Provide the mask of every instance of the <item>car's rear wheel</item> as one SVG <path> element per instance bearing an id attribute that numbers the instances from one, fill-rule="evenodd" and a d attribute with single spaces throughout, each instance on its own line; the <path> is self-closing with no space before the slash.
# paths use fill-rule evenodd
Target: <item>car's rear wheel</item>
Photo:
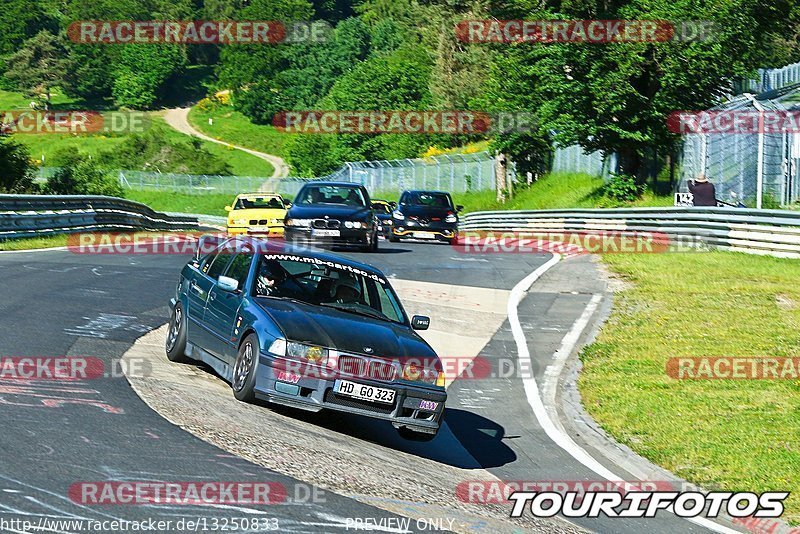
<path id="1" fill-rule="evenodd" d="M 244 402 L 252 402 L 255 398 L 254 388 L 255 384 L 256 368 L 258 364 L 259 348 L 257 339 L 254 334 L 250 334 L 245 339 L 240 346 L 234 366 L 231 384 L 235 398 Z"/>
<path id="2" fill-rule="evenodd" d="M 418 432 L 410 429 L 406 427 L 399 427 L 398 430 L 399 435 L 403 438 L 410 441 L 423 442 L 427 442 L 432 441 L 436 437 L 437 433 L 430 433 Z"/>
<path id="3" fill-rule="evenodd" d="M 181 363 L 185 363 L 191 360 L 185 354 L 187 346 L 187 319 L 183 309 L 182 304 L 178 301 L 172 311 L 171 318 L 169 323 L 165 346 L 167 358 L 172 362 Z"/>

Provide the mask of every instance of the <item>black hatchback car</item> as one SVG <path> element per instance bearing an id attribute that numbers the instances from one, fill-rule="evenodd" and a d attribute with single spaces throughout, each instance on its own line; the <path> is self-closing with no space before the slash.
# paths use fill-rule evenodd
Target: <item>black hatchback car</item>
<path id="1" fill-rule="evenodd" d="M 378 250 L 378 226 L 376 216 L 366 188 L 358 184 L 334 182 L 309 182 L 301 188 L 286 215 L 284 223 L 285 240 L 294 243 L 307 243 L 311 242 L 324 245 L 342 245 L 357 246 L 366 251 L 373 252 Z"/>
<path id="2" fill-rule="evenodd" d="M 458 213 L 464 206 L 455 206 L 449 193 L 438 191 L 409 190 L 402 193 L 397 209 L 392 213 L 393 227 L 389 236 L 390 241 L 396 242 L 403 238 L 412 238 L 444 241 L 455 243 L 457 239 Z"/>

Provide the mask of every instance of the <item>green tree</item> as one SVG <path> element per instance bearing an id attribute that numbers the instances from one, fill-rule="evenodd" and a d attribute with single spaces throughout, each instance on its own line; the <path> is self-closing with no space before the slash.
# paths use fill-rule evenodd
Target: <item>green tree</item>
<path id="1" fill-rule="evenodd" d="M 115 177 L 97 166 L 95 162 L 84 155 L 79 153 L 76 148 L 72 146 L 72 150 L 59 154 L 63 165 L 56 173 L 47 180 L 45 187 L 45 191 L 50 194 L 65 195 L 102 195 L 120 197 L 124 196 L 123 189 Z"/>
<path id="2" fill-rule="evenodd" d="M 426 50 L 418 46 L 400 49 L 389 55 L 371 57 L 337 80 L 326 97 L 320 101 L 319 108 L 325 110 L 408 110 L 429 109 L 432 99 L 428 86 L 431 72 L 431 60 Z M 374 159 L 393 159 L 417 156 L 430 142 L 430 136 L 414 134 L 345 134 L 330 136 L 323 134 L 304 134 L 295 137 L 286 144 L 287 161 L 302 175 L 315 176 L 328 173 L 347 161 Z M 313 156 L 324 147 L 326 153 Z"/>
<path id="3" fill-rule="evenodd" d="M 765 60 L 767 46 L 774 35 L 770 33 L 788 13 L 788 1 L 766 3 L 759 0 L 723 0 L 712 2 L 677 2 L 670 0 L 605 1 L 597 0 L 588 2 L 548 2 L 550 10 L 527 14 L 528 18 L 584 19 L 701 20 L 716 21 L 713 39 L 690 42 L 588 44 L 522 44 L 502 47 L 502 56 L 492 65 L 493 91 L 486 97 L 511 108 L 537 110 L 544 127 L 555 132 L 555 141 L 560 144 L 579 143 L 587 151 L 617 152 L 620 157 L 620 172 L 642 178 L 642 157 L 649 148 L 671 149 L 677 138 L 666 129 L 666 118 L 672 111 L 705 109 L 718 103 L 728 89 L 729 80 L 748 75 Z M 525 147 L 517 146 L 516 153 L 525 153 Z"/>
<path id="4" fill-rule="evenodd" d="M 159 99 L 163 97 L 170 81 L 181 74 L 186 64 L 185 48 L 179 45 L 130 44 L 124 47 L 121 52 L 114 70 L 114 79 L 112 93 L 115 101 L 118 106 L 136 109 L 144 109 L 151 108 Z"/>
<path id="5" fill-rule="evenodd" d="M 0 192 L 17 194 L 35 192 L 36 188 L 33 179 L 34 172 L 30 157 L 30 153 L 27 147 L 14 141 L 11 136 L 0 134 L 0 179 Z"/>
<path id="6" fill-rule="evenodd" d="M 49 106 L 51 99 L 51 89 L 61 83 L 63 76 L 66 51 L 63 44 L 59 38 L 48 31 L 42 30 L 33 37 L 27 40 L 18 51 L 7 57 L 6 61 L 7 69 L 5 77 L 15 83 L 19 89 L 24 90 L 27 94 L 39 96 Z"/>

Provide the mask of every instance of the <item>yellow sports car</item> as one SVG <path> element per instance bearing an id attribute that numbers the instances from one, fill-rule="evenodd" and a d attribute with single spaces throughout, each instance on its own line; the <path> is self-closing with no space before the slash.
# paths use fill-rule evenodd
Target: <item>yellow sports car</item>
<path id="1" fill-rule="evenodd" d="M 240 234 L 251 235 L 282 235 L 284 231 L 284 220 L 288 207 L 292 204 L 276 193 L 252 193 L 237 196 L 232 206 L 225 206 L 228 212 L 227 226 L 229 234 L 234 235 Z"/>

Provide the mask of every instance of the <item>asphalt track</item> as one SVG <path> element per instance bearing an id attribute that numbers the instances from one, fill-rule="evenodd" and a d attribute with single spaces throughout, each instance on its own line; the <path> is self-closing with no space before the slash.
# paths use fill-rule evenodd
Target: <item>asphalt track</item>
<path id="1" fill-rule="evenodd" d="M 79 384 L 0 381 L 0 396 L 3 430 L 0 434 L 0 518 L 40 517 L 144 520 L 208 517 L 275 517 L 285 532 L 345 532 L 347 518 L 399 519 L 398 515 L 328 492 L 324 504 L 304 501 L 301 483 L 225 453 L 162 419 L 138 398 L 123 376 L 84 381 Z M 66 251 L 0 254 L 3 288 L 0 300 L 0 356 L 94 356 L 108 362 L 119 359 L 138 337 L 164 324 L 167 318 L 167 305 L 186 257 L 170 256 L 77 255 Z M 511 378 L 489 382 L 458 381 L 450 387 L 446 423 L 450 431 L 471 456 L 468 461 L 504 480 L 537 481 L 596 481 L 599 477 L 550 441 L 530 410 L 521 381 Z M 131 481 L 152 480 L 275 481 L 289 489 L 289 503 L 281 506 L 214 507 L 158 506 L 85 506 L 68 498 L 69 487 L 78 481 Z M 347 254 L 376 265 L 390 277 L 466 286 L 509 289 L 551 257 L 544 254 L 478 256 L 458 253 L 446 245 L 383 242 L 380 255 Z M 593 296 L 605 292 L 587 258 L 577 258 L 566 269 L 556 270 L 522 300 L 519 306 L 520 321 L 528 342 L 536 382 L 544 388 L 544 372 L 563 338 Z M 598 532 L 698 532 L 703 529 L 667 514 L 655 519 L 602 519 L 570 520 L 581 527 Z M 507 357 L 516 351 L 507 322 L 480 353 L 485 358 Z M 450 451 L 437 449 L 438 438 L 425 448 L 415 443 L 415 454 L 445 461 Z M 358 447 L 358 430 L 353 428 L 353 447 Z M 626 476 L 617 466 L 613 472 Z"/>

